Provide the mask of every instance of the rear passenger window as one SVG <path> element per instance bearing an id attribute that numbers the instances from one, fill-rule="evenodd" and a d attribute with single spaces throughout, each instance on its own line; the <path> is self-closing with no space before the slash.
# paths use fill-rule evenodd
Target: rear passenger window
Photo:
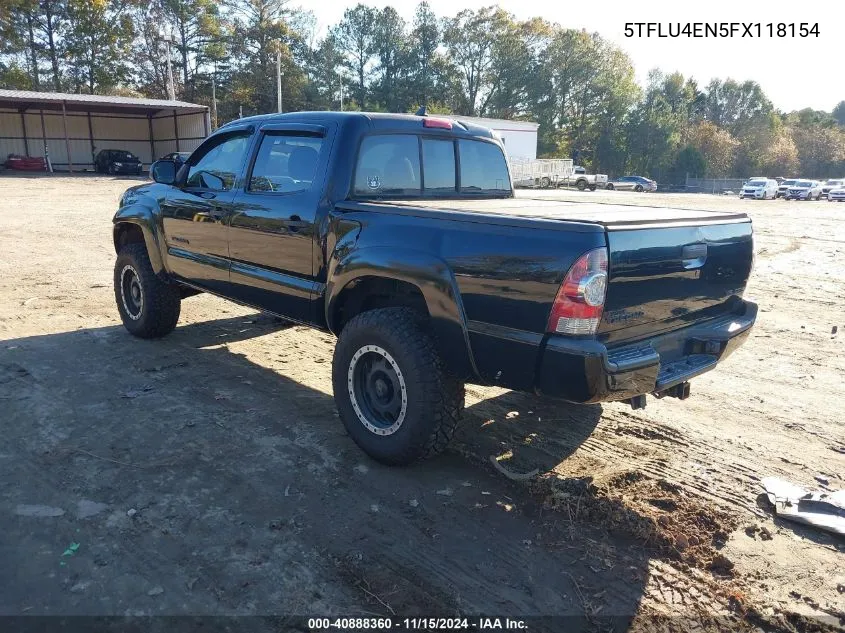
<path id="1" fill-rule="evenodd" d="M 438 193 L 446 193 L 455 192 L 456 184 L 454 142 L 450 139 L 434 139 L 424 138 L 422 142 L 424 185 L 425 192 Z"/>
<path id="2" fill-rule="evenodd" d="M 361 144 L 354 184 L 354 193 L 360 195 L 377 195 L 384 194 L 399 195 L 406 194 L 419 195 L 421 191 L 418 136 L 414 135 L 376 135 L 365 137 Z"/>
<path id="3" fill-rule="evenodd" d="M 481 141 L 458 140 L 460 156 L 460 180 L 462 193 L 509 193 L 511 188 L 508 171 L 503 152 L 498 145 Z"/>
<path id="4" fill-rule="evenodd" d="M 249 184 L 249 190 L 253 191 L 290 193 L 310 189 L 315 178 L 317 166 L 323 141 L 322 137 L 300 136 L 285 134 L 268 134 L 263 137 L 253 168 Z"/>

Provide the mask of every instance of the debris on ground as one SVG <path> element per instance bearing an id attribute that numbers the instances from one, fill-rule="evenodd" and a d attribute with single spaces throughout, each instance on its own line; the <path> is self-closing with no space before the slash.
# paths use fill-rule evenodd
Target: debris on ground
<path id="1" fill-rule="evenodd" d="M 516 481 L 526 481 L 531 479 L 538 475 L 539 469 L 536 468 L 526 473 L 514 473 L 503 467 L 496 456 L 491 455 L 490 460 L 494 467 L 502 474 L 509 479 Z"/>
<path id="2" fill-rule="evenodd" d="M 133 517 L 136 513 L 137 515 L 137 510 L 133 508 L 130 508 L 126 513 L 129 518 Z"/>
<path id="3" fill-rule="evenodd" d="M 62 554 L 62 557 L 69 556 L 73 556 L 79 550 L 80 544 L 73 541 L 66 549 Z"/>
<path id="4" fill-rule="evenodd" d="M 773 477 L 766 477 L 761 482 L 770 503 L 779 517 L 813 526 L 833 533 L 845 536 L 845 489 L 833 492 L 810 491 L 798 485 Z"/>
<path id="5" fill-rule="evenodd" d="M 97 515 L 108 508 L 107 504 L 96 502 L 84 499 L 77 502 L 77 518 L 82 519 L 88 518 Z"/>
<path id="6" fill-rule="evenodd" d="M 448 487 L 443 489 L 435 491 L 437 495 L 446 496 L 452 496 L 453 494 L 453 490 Z"/>
<path id="7" fill-rule="evenodd" d="M 16 507 L 15 514 L 19 516 L 25 516 L 42 518 L 51 517 L 58 517 L 64 515 L 65 511 L 60 508 L 43 505 L 29 505 L 21 504 Z"/>
<path id="8" fill-rule="evenodd" d="M 147 595 L 153 597 L 161 594 L 165 592 L 162 586 L 157 586 L 152 588 L 147 592 Z"/>

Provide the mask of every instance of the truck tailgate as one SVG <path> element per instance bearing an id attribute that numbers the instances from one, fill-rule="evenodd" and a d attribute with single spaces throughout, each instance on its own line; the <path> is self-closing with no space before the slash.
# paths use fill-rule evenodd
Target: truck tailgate
<path id="1" fill-rule="evenodd" d="M 610 227 L 607 231 L 609 254 L 609 281 L 603 318 L 598 331 L 599 338 L 611 342 L 637 339 L 729 312 L 741 296 L 748 280 L 753 262 L 752 226 L 749 220 L 681 226 L 662 225 L 616 230 Z"/>

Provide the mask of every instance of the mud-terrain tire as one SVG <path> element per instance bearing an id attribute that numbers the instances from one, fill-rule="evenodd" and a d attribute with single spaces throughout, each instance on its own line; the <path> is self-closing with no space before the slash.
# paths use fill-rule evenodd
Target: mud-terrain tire
<path id="1" fill-rule="evenodd" d="M 464 384 L 448 372 L 423 318 L 411 308 L 379 308 L 361 313 L 350 320 L 342 330 L 334 352 L 332 374 L 334 396 L 341 419 L 347 431 L 360 448 L 377 461 L 390 465 L 405 465 L 441 452 L 449 442 L 457 427 L 464 405 Z"/>
<path id="2" fill-rule="evenodd" d="M 123 324 L 130 333 L 141 338 L 158 338 L 167 335 L 175 328 L 180 314 L 181 300 L 178 288 L 161 280 L 153 271 L 145 245 L 138 243 L 131 243 L 122 247 L 116 259 L 114 274 L 114 289 L 116 302 Z"/>

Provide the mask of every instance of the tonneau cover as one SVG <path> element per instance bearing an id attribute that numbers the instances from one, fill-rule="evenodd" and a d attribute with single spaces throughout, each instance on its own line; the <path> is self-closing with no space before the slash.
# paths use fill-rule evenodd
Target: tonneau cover
<path id="1" fill-rule="evenodd" d="M 443 212 L 468 213 L 527 219 L 535 219 L 580 222 L 602 225 L 609 230 L 633 229 L 641 226 L 723 224 L 749 221 L 745 213 L 686 209 L 679 209 L 585 202 L 576 202 L 525 197 L 500 199 L 474 199 L 450 200 L 422 199 L 366 201 L 370 204 Z"/>

